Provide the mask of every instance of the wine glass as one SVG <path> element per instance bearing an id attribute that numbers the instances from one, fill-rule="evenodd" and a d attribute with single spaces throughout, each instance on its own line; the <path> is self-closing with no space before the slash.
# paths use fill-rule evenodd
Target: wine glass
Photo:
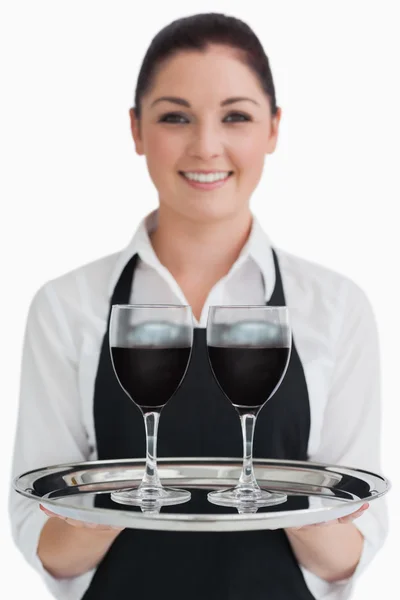
<path id="1" fill-rule="evenodd" d="M 191 496 L 190 492 L 180 489 L 163 487 L 158 475 L 156 454 L 158 423 L 162 409 L 181 385 L 188 367 L 191 355 L 193 342 L 193 323 L 191 307 L 184 305 L 127 305 L 112 305 L 109 336 L 110 350 L 113 368 L 119 384 L 132 401 L 138 406 L 144 417 L 146 436 L 146 464 L 143 478 L 138 488 L 111 492 L 111 499 L 118 503 L 139 506 L 148 511 L 156 507 L 187 502 Z"/>
<path id="2" fill-rule="evenodd" d="M 251 306 L 212 306 L 209 311 L 207 326 L 207 347 L 210 364 L 215 378 L 223 392 L 232 403 L 241 418 L 244 451 L 242 473 L 236 487 L 220 491 L 213 491 L 208 494 L 209 501 L 217 505 L 237 507 L 240 512 L 250 512 L 257 507 L 279 504 L 287 500 L 287 495 L 280 492 L 271 492 L 263 490 L 258 486 L 254 473 L 252 459 L 254 430 L 258 413 L 264 405 L 274 394 L 283 380 L 289 363 L 292 337 L 287 307 Z"/>

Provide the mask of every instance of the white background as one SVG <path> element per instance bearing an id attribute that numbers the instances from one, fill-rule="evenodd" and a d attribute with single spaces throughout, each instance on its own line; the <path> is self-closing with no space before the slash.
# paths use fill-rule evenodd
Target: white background
<path id="1" fill-rule="evenodd" d="M 156 6 L 152 2 L 75 0 L 67 2 L 10 0 L 1 4 L 0 25 L 1 86 L 0 105 L 1 214 L 0 225 L 2 291 L 0 295 L 3 344 L 0 348 L 2 393 L 0 402 L 2 475 L 0 524 L 3 564 L 1 587 L 9 589 L 7 598 L 50 598 L 38 576 L 24 562 L 11 541 L 7 513 L 7 484 L 18 404 L 20 356 L 27 309 L 34 293 L 47 280 L 126 245 L 141 218 L 157 204 L 157 197 L 147 173 L 144 158 L 135 155 L 129 131 L 128 113 L 140 64 L 151 38 L 172 19 L 213 9 L 244 19 L 258 34 L 269 56 L 282 116 L 280 137 L 275 154 L 267 158 L 264 176 L 253 198 L 253 209 L 276 245 L 352 277 L 367 293 L 374 307 L 380 332 L 383 373 L 383 471 L 394 483 L 389 495 L 390 535 L 385 545 L 358 584 L 354 599 L 363 600 L 381 597 L 382 585 L 393 592 L 399 586 L 397 561 L 400 519 L 397 509 L 400 482 L 398 428 L 398 342 L 400 334 L 399 242 L 397 212 L 400 194 L 398 177 L 400 126 L 398 3 L 385 0 L 285 1 L 169 1 Z"/>

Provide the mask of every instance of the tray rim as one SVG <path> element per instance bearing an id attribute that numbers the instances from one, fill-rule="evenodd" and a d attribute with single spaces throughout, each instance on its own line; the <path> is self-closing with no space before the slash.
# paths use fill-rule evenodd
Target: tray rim
<path id="1" fill-rule="evenodd" d="M 390 481 L 383 473 L 376 471 L 375 472 L 360 468 L 330 463 L 325 463 L 314 461 L 302 461 L 291 459 L 274 459 L 253 457 L 253 463 L 256 467 L 258 463 L 267 465 L 271 463 L 279 465 L 283 463 L 295 466 L 304 466 L 319 467 L 325 470 L 342 470 L 367 474 L 380 478 L 388 484 L 391 485 Z M 57 463 L 53 465 L 49 465 L 25 471 L 13 477 L 13 484 L 23 477 L 35 472 L 51 470 L 58 471 L 67 467 L 73 467 L 79 465 L 103 465 L 119 463 L 128 464 L 130 463 L 145 464 L 145 457 L 139 458 L 108 459 L 102 460 L 98 459 L 94 460 L 77 461 L 62 463 Z M 200 463 L 223 462 L 234 464 L 242 465 L 242 459 L 235 457 L 204 457 L 187 456 L 183 457 L 157 457 L 157 465 L 162 464 L 186 462 L 196 462 Z"/>
<path id="2" fill-rule="evenodd" d="M 133 521 L 138 520 L 144 522 L 150 519 L 156 523 L 174 522 L 195 523 L 212 523 L 216 522 L 227 523 L 253 522 L 266 521 L 293 516 L 310 514 L 310 508 L 289 511 L 285 510 L 268 513 L 242 514 L 166 513 L 150 514 L 125 510 L 122 507 L 111 511 L 107 508 L 96 507 L 95 512 L 105 515 L 117 513 Z M 389 479 L 380 473 L 357 468 L 312 461 L 303 461 L 280 459 L 254 458 L 254 467 L 283 466 L 292 466 L 299 469 L 313 467 L 327 471 L 358 473 L 380 478 L 386 486 L 384 491 L 375 493 L 369 500 L 351 499 L 334 506 L 312 508 L 312 515 L 335 512 L 338 507 L 355 507 L 366 502 L 370 502 L 387 494 L 392 487 Z M 67 506 L 68 498 L 46 499 L 21 489 L 18 483 L 21 479 L 38 472 L 43 476 L 72 468 L 89 466 L 93 468 L 118 464 L 145 465 L 145 457 L 140 458 L 131 458 L 68 462 L 27 471 L 13 478 L 13 486 L 16 492 L 32 500 L 39 502 L 48 507 L 77 510 Z M 156 460 L 159 465 L 194 463 L 203 464 L 212 463 L 242 466 L 242 459 L 235 457 L 161 457 Z M 95 511 L 90 507 L 80 506 L 79 512 L 89 515 Z"/>

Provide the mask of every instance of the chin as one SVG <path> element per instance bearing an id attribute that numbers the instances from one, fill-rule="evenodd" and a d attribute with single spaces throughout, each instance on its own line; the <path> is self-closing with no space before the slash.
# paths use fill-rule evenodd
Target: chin
<path id="1" fill-rule="evenodd" d="M 209 202 L 202 200 L 193 203 L 171 207 L 178 213 L 189 220 L 205 224 L 209 224 L 229 220 L 247 212 L 249 206 L 232 206 L 231 203 L 227 206 L 215 199 Z"/>
<path id="2" fill-rule="evenodd" d="M 195 212 L 187 213 L 187 217 L 193 221 L 200 223 L 206 224 L 210 224 L 230 220 L 235 217 L 236 214 L 235 211 L 219 211 L 216 210 L 212 211 L 199 211 Z"/>

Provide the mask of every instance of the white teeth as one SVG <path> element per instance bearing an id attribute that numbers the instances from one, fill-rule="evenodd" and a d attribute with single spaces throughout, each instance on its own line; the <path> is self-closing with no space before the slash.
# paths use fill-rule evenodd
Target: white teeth
<path id="1" fill-rule="evenodd" d="M 188 179 L 204 183 L 210 183 L 223 180 L 229 176 L 229 172 L 221 172 L 209 174 L 205 174 L 186 172 L 182 174 Z"/>

